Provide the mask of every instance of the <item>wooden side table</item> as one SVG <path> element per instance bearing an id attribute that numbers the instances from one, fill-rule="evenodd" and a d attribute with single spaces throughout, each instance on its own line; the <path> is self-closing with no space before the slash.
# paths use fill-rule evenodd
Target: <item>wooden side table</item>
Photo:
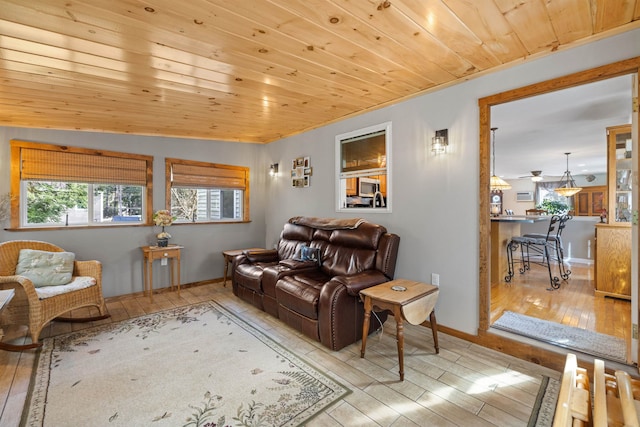
<path id="1" fill-rule="evenodd" d="M 180 268 L 181 250 L 185 247 L 177 245 L 170 245 L 166 247 L 150 246 L 145 246 L 141 247 L 144 256 L 143 269 L 144 293 L 147 294 L 147 288 L 150 299 L 150 302 L 153 302 L 153 261 L 157 259 L 170 259 L 170 285 L 172 290 L 177 283 L 178 297 L 180 294 Z M 177 280 L 176 280 L 174 268 L 174 264 L 177 264 Z"/>
<path id="2" fill-rule="evenodd" d="M 224 259 L 225 264 L 224 269 L 223 286 L 227 287 L 226 286 L 228 270 L 228 267 L 235 257 L 242 254 L 245 251 L 256 251 L 267 250 L 263 248 L 248 248 L 250 249 L 245 249 L 227 250 L 222 252 Z"/>
<path id="3" fill-rule="evenodd" d="M 437 301 L 439 290 L 438 286 L 402 279 L 398 279 L 359 291 L 364 303 L 365 313 L 362 338 L 361 358 L 364 358 L 370 321 L 370 315 L 373 307 L 393 313 L 397 327 L 397 342 L 400 380 L 404 381 L 404 364 L 403 360 L 404 352 L 404 331 L 403 321 L 405 320 L 412 324 L 417 325 L 424 323 L 428 317 L 432 331 L 436 354 L 440 353 L 437 335 L 437 325 L 434 307 Z M 393 290 L 397 287 L 405 290 Z"/>

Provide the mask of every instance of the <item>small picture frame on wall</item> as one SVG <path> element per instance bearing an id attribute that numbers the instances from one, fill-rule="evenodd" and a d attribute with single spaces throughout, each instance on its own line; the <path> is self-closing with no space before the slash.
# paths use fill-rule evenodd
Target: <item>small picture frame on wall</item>
<path id="1" fill-rule="evenodd" d="M 310 165 L 310 158 L 308 157 L 304 157 L 303 164 L 304 168 L 308 168 Z"/>
<path id="2" fill-rule="evenodd" d="M 305 167 L 304 170 L 304 176 L 311 176 L 312 174 L 312 168 L 310 167 Z"/>
<path id="3" fill-rule="evenodd" d="M 303 187 L 305 187 L 305 188 L 310 186 L 310 177 L 308 176 L 304 176 L 303 181 Z"/>

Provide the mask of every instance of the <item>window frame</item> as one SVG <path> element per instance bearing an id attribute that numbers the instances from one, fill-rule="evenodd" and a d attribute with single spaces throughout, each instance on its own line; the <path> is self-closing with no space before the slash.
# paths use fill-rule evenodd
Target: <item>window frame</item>
<path id="1" fill-rule="evenodd" d="M 11 140 L 10 184 L 11 202 L 10 229 L 14 230 L 61 229 L 94 228 L 98 227 L 145 226 L 152 224 L 153 162 L 153 156 L 112 151 L 60 145 L 19 140 Z M 26 210 L 23 215 L 22 209 L 26 209 L 26 204 L 23 203 L 26 196 L 23 192 L 22 167 L 22 149 L 35 150 L 56 153 L 65 153 L 95 156 L 102 158 L 111 157 L 121 159 L 145 161 L 145 184 L 143 188 L 143 222 L 94 223 L 89 220 L 87 224 L 77 225 L 40 225 L 36 224 L 30 225 L 23 223 L 23 217 L 26 218 Z M 76 181 L 77 180 L 59 180 L 59 182 L 77 182 L 85 184 L 91 184 L 91 182 Z M 116 183 L 102 182 L 101 184 L 118 184 Z M 46 178 L 40 181 L 47 181 Z"/>
<path id="2" fill-rule="evenodd" d="M 165 208 L 171 212 L 171 206 L 173 182 L 173 165 L 191 166 L 195 167 L 206 168 L 213 171 L 208 177 L 210 178 L 215 180 L 215 169 L 219 170 L 223 174 L 235 171 L 234 175 L 242 176 L 241 180 L 245 183 L 241 186 L 232 186 L 224 187 L 209 185 L 199 187 L 196 185 L 188 188 L 216 189 L 221 190 L 243 190 L 242 211 L 242 219 L 238 220 L 227 220 L 185 221 L 174 222 L 174 224 L 233 224 L 250 222 L 250 167 L 230 165 L 174 158 L 165 158 Z M 200 177 L 206 180 L 206 177 Z"/>
<path id="3" fill-rule="evenodd" d="M 335 208 L 336 212 L 362 213 L 392 213 L 392 207 L 392 122 L 391 121 L 336 135 L 335 140 Z M 343 141 L 351 140 L 378 132 L 384 132 L 385 138 L 385 152 L 386 162 L 384 168 L 376 168 L 345 173 L 341 172 L 342 158 L 342 147 Z M 385 175 L 386 181 L 386 200 L 385 207 L 359 207 L 347 208 L 342 193 L 341 180 L 350 177 L 365 177 L 375 175 Z"/>

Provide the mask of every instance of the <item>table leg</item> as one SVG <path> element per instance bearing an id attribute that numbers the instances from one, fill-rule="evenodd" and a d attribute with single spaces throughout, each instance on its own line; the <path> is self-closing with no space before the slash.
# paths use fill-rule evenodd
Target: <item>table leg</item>
<path id="1" fill-rule="evenodd" d="M 148 278 L 147 267 L 148 261 L 146 255 L 143 260 L 143 295 L 147 296 L 147 282 Z"/>
<path id="2" fill-rule="evenodd" d="M 178 296 L 180 296 L 180 284 L 181 278 L 180 271 L 181 265 L 180 254 L 178 254 L 178 256 L 176 260 L 177 264 L 177 282 Z"/>
<path id="3" fill-rule="evenodd" d="M 224 269 L 223 286 L 226 287 L 227 275 L 228 272 L 229 258 L 228 256 L 223 254 L 224 258 Z"/>
<path id="4" fill-rule="evenodd" d="M 372 308 L 372 301 L 369 296 L 365 296 L 364 301 L 364 315 L 362 337 L 361 354 L 361 358 L 364 358 L 369 327 L 370 323 L 370 316 Z"/>
<path id="5" fill-rule="evenodd" d="M 437 324 L 435 312 L 435 309 L 431 312 L 430 317 L 430 326 L 432 330 L 433 337 L 435 350 L 436 354 L 439 354 L 439 346 L 437 332 Z"/>
<path id="6" fill-rule="evenodd" d="M 175 257 L 174 257 L 170 259 L 170 263 L 169 267 L 170 271 L 170 290 L 173 291 L 175 286 L 175 270 L 174 266 L 175 262 Z"/>
<path id="7" fill-rule="evenodd" d="M 399 368 L 400 380 L 403 381 L 404 379 L 404 332 L 403 319 L 400 306 L 396 305 L 393 309 L 394 316 L 397 326 L 397 344 L 399 364 Z"/>
<path id="8" fill-rule="evenodd" d="M 149 275 L 148 273 L 149 281 L 149 292 L 150 302 L 153 303 L 153 258 L 152 260 L 151 258 L 147 264 L 149 268 Z"/>

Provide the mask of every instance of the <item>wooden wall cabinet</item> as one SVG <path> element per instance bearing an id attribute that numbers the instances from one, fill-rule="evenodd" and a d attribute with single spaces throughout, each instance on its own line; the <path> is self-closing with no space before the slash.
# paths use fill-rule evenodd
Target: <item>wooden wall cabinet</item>
<path id="1" fill-rule="evenodd" d="M 583 187 L 582 191 L 581 191 L 574 196 L 574 207 L 576 216 L 600 216 L 603 210 L 608 208 L 608 190 L 606 185 L 601 186 Z"/>
<path id="2" fill-rule="evenodd" d="M 357 178 L 347 178 L 346 181 L 346 195 L 349 196 L 357 196 Z"/>
<path id="3" fill-rule="evenodd" d="M 608 223 L 619 222 L 630 222 L 632 214 L 632 162 L 633 162 L 631 125 L 621 125 L 607 128 L 608 185 L 609 189 L 608 218 Z"/>
<path id="4" fill-rule="evenodd" d="M 595 296 L 607 296 L 630 299 L 631 293 L 631 223 L 618 222 L 609 224 L 596 224 L 595 253 Z"/>

